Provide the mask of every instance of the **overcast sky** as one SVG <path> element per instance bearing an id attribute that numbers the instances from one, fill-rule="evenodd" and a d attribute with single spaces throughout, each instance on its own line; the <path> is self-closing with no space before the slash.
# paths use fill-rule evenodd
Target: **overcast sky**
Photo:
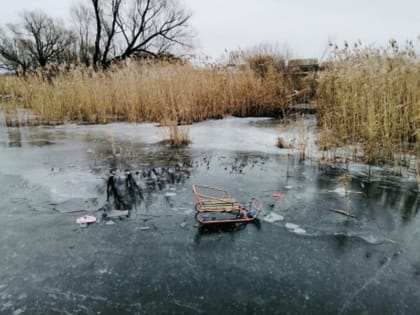
<path id="1" fill-rule="evenodd" d="M 420 33 L 420 0 L 283 0 L 182 0 L 193 13 L 193 18 L 191 22 L 197 34 L 197 52 L 217 58 L 227 50 L 246 49 L 262 43 L 269 43 L 280 47 L 287 47 L 295 57 L 311 57 L 320 58 L 329 40 L 342 44 L 344 40 L 352 42 L 360 38 L 364 44 L 374 43 L 378 45 L 385 45 L 390 37 L 402 42 L 407 39 L 416 40 Z M 0 24 L 17 21 L 18 11 L 25 9 L 41 9 L 53 16 L 60 16 L 68 20 L 70 6 L 73 0 L 14 0 L 8 1 L 2 0 L 4 3 L 0 11 Z"/>

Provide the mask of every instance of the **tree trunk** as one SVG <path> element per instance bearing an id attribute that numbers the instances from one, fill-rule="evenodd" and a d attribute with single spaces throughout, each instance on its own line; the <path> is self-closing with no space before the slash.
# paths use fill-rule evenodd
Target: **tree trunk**
<path id="1" fill-rule="evenodd" d="M 94 9 L 96 21 L 97 29 L 96 34 L 94 51 L 93 60 L 93 64 L 95 68 L 97 68 L 99 60 L 100 60 L 100 50 L 101 30 L 102 26 L 101 21 L 99 6 L 98 1 L 100 0 L 92 0 L 92 2 Z"/>

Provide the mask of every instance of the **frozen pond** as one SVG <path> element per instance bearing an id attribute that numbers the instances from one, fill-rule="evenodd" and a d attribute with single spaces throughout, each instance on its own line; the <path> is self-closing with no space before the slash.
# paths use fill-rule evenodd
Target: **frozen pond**
<path id="1" fill-rule="evenodd" d="M 420 307 L 420 221 L 419 216 L 420 200 L 416 178 L 398 177 L 377 168 L 372 176 L 364 165 L 350 164 L 346 169 L 322 165 L 310 159 L 300 163 L 293 150 L 281 150 L 274 145 L 279 134 L 292 143 L 294 133 L 270 119 L 228 119 L 202 122 L 191 126 L 189 132 L 192 143 L 188 148 L 172 149 L 159 143 L 165 132 L 153 124 L 116 124 L 87 126 L 69 125 L 53 127 L 0 127 L 0 230 L 0 314 L 395 314 L 417 314 Z M 81 229 L 75 222 L 77 217 L 86 214 L 96 215 L 106 201 L 107 181 L 110 170 L 139 170 L 176 166 L 188 169 L 188 174 L 181 181 L 145 192 L 141 201 L 132 209 L 131 217 L 108 224 L 100 222 Z M 259 222 L 236 229 L 201 230 L 194 219 L 194 199 L 190 188 L 195 183 L 225 187 L 238 199 L 244 202 L 256 195 L 265 205 Z M 314 136 L 309 132 L 306 145 L 313 151 Z M 338 211 L 349 211 L 354 217 L 347 217 Z"/>

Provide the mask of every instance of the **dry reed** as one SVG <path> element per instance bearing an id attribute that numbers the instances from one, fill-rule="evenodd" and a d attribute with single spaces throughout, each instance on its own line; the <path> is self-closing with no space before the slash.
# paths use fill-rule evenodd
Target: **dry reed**
<path id="1" fill-rule="evenodd" d="M 281 149 L 288 149 L 292 147 L 292 145 L 285 140 L 284 137 L 278 136 L 277 139 L 276 146 Z"/>
<path id="2" fill-rule="evenodd" d="M 8 90 L 8 81 L 6 76 L 4 76 L 0 75 L 0 96 L 1 96 L 5 95 L 7 90 Z"/>
<path id="3" fill-rule="evenodd" d="M 321 135 L 319 143 L 323 147 L 339 146 L 357 143 L 361 144 L 366 162 L 371 164 L 384 163 L 390 163 L 403 164 L 407 152 L 419 156 L 418 145 L 420 138 L 420 62 L 413 47 L 409 45 L 401 50 L 395 41 L 390 41 L 390 47 L 385 49 L 363 48 L 356 44 L 353 49 L 335 49 L 332 60 L 326 64 L 319 82 L 317 105 L 318 121 L 321 131 Z"/>
<path id="4" fill-rule="evenodd" d="M 165 123 L 166 133 L 162 142 L 164 144 L 168 144 L 172 147 L 181 147 L 189 145 L 191 142 L 189 138 L 189 127 L 187 126 L 178 126 L 177 122 L 175 121 L 170 121 Z"/>
<path id="5" fill-rule="evenodd" d="M 250 66 L 245 64 L 232 68 L 216 66 L 196 67 L 189 64 L 153 63 L 144 63 L 132 62 L 127 65 L 116 66 L 105 72 L 98 72 L 85 68 L 76 68 L 58 73 L 52 80 L 46 80 L 41 73 L 24 78 L 16 77 L 6 77 L 6 83 L 0 83 L 0 90 L 20 98 L 19 103 L 24 104 L 38 116 L 41 123 L 47 124 L 73 121 L 92 123 L 104 123 L 117 120 L 127 120 L 131 122 L 152 121 L 161 122 L 169 120 L 184 124 L 211 118 L 220 118 L 226 115 L 246 116 L 251 115 L 266 115 L 267 113 L 280 112 L 287 103 L 291 89 L 284 76 L 274 67 L 267 64 L 265 76 L 261 77 Z"/>

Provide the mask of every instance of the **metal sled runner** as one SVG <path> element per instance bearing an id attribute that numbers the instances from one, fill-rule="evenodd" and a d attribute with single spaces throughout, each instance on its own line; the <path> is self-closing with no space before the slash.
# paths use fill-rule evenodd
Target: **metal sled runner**
<path id="1" fill-rule="evenodd" d="M 254 197 L 251 198 L 245 206 L 229 195 L 228 191 L 221 188 L 204 185 L 193 185 L 192 189 L 196 202 L 195 208 L 196 212 L 195 218 L 199 223 L 204 224 L 238 223 L 243 223 L 252 221 L 256 219 L 262 208 L 261 203 Z"/>

